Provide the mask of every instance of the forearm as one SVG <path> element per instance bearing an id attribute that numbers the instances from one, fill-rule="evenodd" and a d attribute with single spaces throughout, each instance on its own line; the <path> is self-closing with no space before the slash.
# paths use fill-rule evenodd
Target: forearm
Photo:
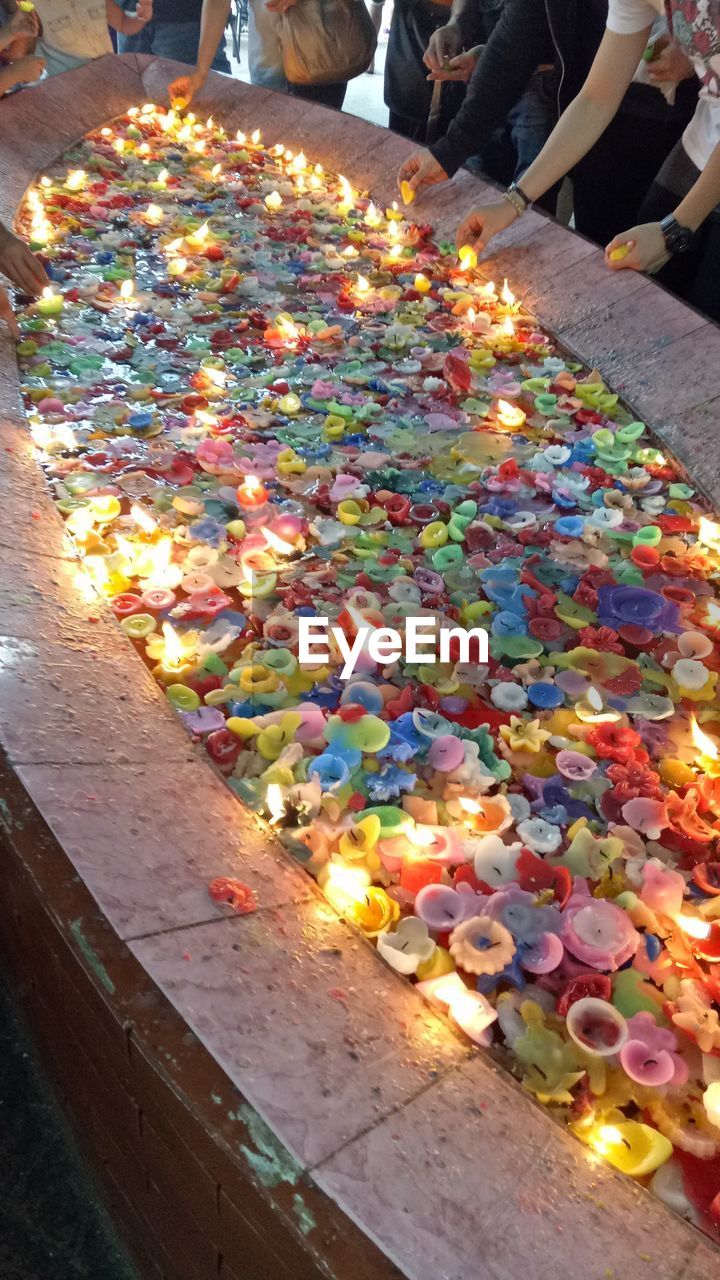
<path id="1" fill-rule="evenodd" d="M 106 19 L 108 24 L 122 35 L 132 35 L 142 30 L 146 23 L 130 17 L 115 0 L 106 0 Z"/>
<path id="2" fill-rule="evenodd" d="M 696 182 L 674 211 L 674 215 L 680 225 L 688 227 L 694 231 L 698 229 L 712 211 L 720 202 L 720 142 L 715 148 L 707 164 Z"/>
<path id="3" fill-rule="evenodd" d="M 465 43 L 471 38 L 477 29 L 478 23 L 476 8 L 476 0 L 452 0 L 452 5 L 448 21 L 459 28 Z"/>
<path id="4" fill-rule="evenodd" d="M 482 148 L 521 96 L 538 62 L 552 57 L 552 43 L 542 0 L 507 0 L 502 16 L 486 45 L 471 78 L 463 105 L 443 138 L 430 148 L 432 154 L 448 175 L 452 176 L 463 162 Z"/>
<path id="5" fill-rule="evenodd" d="M 204 78 L 209 71 L 223 35 L 228 19 L 230 11 L 230 0 L 204 0 L 202 10 L 200 39 L 196 72 Z"/>

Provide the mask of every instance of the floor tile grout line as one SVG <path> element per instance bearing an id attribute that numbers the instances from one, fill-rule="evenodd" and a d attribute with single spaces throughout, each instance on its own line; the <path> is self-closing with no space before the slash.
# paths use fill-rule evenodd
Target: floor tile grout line
<path id="1" fill-rule="evenodd" d="M 179 924 L 137 935 L 127 935 L 118 933 L 118 937 L 128 945 L 170 935 L 186 930 L 191 930 L 210 925 L 242 923 L 247 919 L 266 916 L 293 906 L 300 906 L 313 896 L 309 886 L 307 891 L 302 892 L 274 905 L 258 906 L 255 911 L 247 913 L 224 913 L 203 919 Z M 113 928 L 112 922 L 106 917 Z"/>
<path id="2" fill-rule="evenodd" d="M 437 1085 L 444 1082 L 451 1076 L 464 1070 L 470 1062 L 481 1056 L 477 1048 L 472 1045 L 468 1045 L 465 1059 L 438 1070 L 437 1075 L 426 1083 L 419 1086 L 417 1090 L 396 1104 L 385 1114 L 371 1121 L 351 1137 L 341 1143 L 330 1153 L 307 1167 L 307 1173 L 314 1177 L 316 1173 L 322 1173 L 324 1166 L 353 1144 L 389 1121 L 411 1104 L 415 1103 Z"/>

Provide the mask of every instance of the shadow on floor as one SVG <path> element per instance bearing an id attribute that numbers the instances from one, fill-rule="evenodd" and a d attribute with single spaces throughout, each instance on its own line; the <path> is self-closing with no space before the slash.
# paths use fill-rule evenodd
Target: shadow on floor
<path id="1" fill-rule="evenodd" d="M 79 1156 L 35 1054 L 4 969 L 0 967 L 0 1277 L 4 1280 L 139 1280 L 121 1248 L 109 1217 L 97 1202 L 96 1189 Z"/>

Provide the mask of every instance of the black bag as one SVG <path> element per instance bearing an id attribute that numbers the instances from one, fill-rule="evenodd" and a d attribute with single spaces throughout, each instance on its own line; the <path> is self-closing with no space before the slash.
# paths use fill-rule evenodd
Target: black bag
<path id="1" fill-rule="evenodd" d="M 289 83 L 303 85 L 340 83 L 351 79 L 366 71 L 375 53 L 377 38 L 370 16 L 363 0 L 298 0 L 298 3 L 279 15 L 278 30 L 282 50 L 284 72 Z"/>

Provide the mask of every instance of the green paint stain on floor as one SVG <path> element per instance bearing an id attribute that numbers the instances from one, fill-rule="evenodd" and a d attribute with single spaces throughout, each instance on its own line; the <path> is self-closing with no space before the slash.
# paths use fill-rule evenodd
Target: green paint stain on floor
<path id="1" fill-rule="evenodd" d="M 102 962 L 82 931 L 82 919 L 78 919 L 70 923 L 70 931 L 88 964 L 95 975 L 110 994 L 115 993 L 115 985 Z"/>

